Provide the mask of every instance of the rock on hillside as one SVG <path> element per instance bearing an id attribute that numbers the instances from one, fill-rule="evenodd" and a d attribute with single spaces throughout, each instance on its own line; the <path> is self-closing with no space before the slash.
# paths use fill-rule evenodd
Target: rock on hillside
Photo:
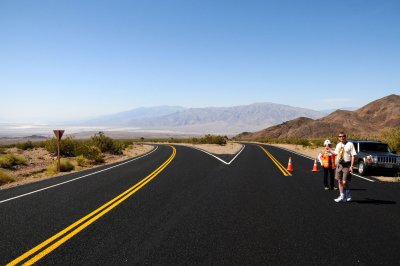
<path id="1" fill-rule="evenodd" d="M 400 126 L 400 96 L 393 94 L 372 102 L 354 111 L 350 111 L 338 110 L 325 117 L 315 120 L 308 118 L 302 117 L 271 127 L 252 133 L 242 133 L 236 137 L 242 139 L 269 138 L 285 138 L 296 137 L 300 138 L 313 137 L 321 138 L 336 135 L 338 131 L 344 131 L 349 133 L 347 134 L 369 136 L 378 134 L 381 130 Z"/>

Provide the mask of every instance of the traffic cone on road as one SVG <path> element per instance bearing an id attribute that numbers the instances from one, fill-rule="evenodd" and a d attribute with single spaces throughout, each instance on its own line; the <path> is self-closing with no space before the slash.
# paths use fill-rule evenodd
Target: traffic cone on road
<path id="1" fill-rule="evenodd" d="M 289 160 L 288 165 L 286 170 L 291 172 L 292 170 L 293 172 L 292 162 L 291 161 L 291 157 L 289 157 Z"/>
<path id="2" fill-rule="evenodd" d="M 319 171 L 316 160 L 315 158 L 314 163 L 312 170 L 314 172 L 318 172 Z"/>

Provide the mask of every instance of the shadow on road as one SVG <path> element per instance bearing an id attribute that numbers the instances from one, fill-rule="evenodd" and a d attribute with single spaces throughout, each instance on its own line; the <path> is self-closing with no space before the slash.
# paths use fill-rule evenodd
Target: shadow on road
<path id="1" fill-rule="evenodd" d="M 393 201 L 380 200 L 374 199 L 366 198 L 363 200 L 354 200 L 353 202 L 361 204 L 373 204 L 377 205 L 386 204 L 397 204 L 397 202 Z"/>
<path id="2" fill-rule="evenodd" d="M 366 191 L 366 189 L 350 188 L 351 191 Z"/>

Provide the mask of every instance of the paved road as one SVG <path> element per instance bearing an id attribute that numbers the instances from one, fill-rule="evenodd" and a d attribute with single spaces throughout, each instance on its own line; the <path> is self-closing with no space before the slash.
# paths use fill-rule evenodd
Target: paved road
<path id="1" fill-rule="evenodd" d="M 399 245 L 400 241 L 400 184 L 374 183 L 354 176 L 352 184 L 353 203 L 334 203 L 338 191 L 323 191 L 322 172 L 311 172 L 313 162 L 309 159 L 275 147 L 247 144 L 235 159 L 222 156 L 228 164 L 198 150 L 181 146 L 159 146 L 153 153 L 110 169 L 87 171 L 11 189 L 0 191 L 0 264 L 4 265 L 14 260 L 45 265 L 116 265 L 149 264 L 180 265 L 184 264 L 223 265 L 398 265 L 400 261 Z M 294 169 L 291 175 L 279 168 L 279 164 L 286 166 L 290 155 Z M 55 186 L 31 194 L 27 194 L 50 186 Z"/>

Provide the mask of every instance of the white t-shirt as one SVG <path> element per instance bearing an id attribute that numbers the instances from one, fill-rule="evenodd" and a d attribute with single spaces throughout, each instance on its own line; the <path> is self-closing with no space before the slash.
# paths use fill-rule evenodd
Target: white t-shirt
<path id="1" fill-rule="evenodd" d="M 357 155 L 357 153 L 356 151 L 353 143 L 347 141 L 345 145 L 341 142 L 338 143 L 335 149 L 335 153 L 337 156 L 338 161 L 339 159 L 343 158 L 345 162 L 349 162 L 351 161 L 351 157 Z"/>

